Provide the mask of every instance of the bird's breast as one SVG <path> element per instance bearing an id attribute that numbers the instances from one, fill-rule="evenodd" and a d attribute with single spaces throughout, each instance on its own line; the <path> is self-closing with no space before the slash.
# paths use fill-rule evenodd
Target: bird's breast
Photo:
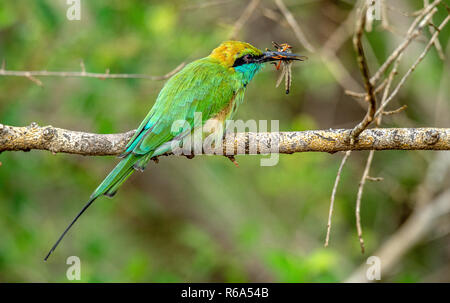
<path id="1" fill-rule="evenodd" d="M 224 129 L 225 121 L 230 118 L 235 106 L 235 94 L 231 99 L 229 103 L 224 108 L 211 118 L 206 121 L 203 126 L 203 131 L 204 135 L 208 136 L 209 135 L 216 132 L 222 132 L 223 134 Z"/>

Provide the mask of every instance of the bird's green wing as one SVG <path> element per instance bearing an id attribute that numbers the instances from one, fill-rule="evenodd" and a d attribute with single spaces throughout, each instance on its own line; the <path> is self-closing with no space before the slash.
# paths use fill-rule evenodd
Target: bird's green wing
<path id="1" fill-rule="evenodd" d="M 157 148 L 163 144 L 170 141 L 182 132 L 182 128 L 172 130 L 173 123 L 178 120 L 186 120 L 192 128 L 194 121 L 194 113 L 199 111 L 202 115 L 202 123 L 216 115 L 228 106 L 231 100 L 238 94 L 241 100 L 240 83 L 233 75 L 234 74 L 221 65 L 208 58 L 204 58 L 196 61 L 188 65 L 181 71 L 169 80 L 163 88 L 160 93 L 155 104 L 144 120 L 127 146 L 125 155 L 132 153 L 138 155 L 142 155 L 151 154 Z"/>

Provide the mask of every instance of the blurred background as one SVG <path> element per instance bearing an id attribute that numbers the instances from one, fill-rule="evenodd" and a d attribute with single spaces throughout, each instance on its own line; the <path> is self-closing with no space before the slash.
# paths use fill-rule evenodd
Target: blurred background
<path id="1" fill-rule="evenodd" d="M 380 182 L 367 182 L 364 192 L 361 213 L 367 253 L 361 254 L 355 226 L 355 205 L 357 190 L 368 152 L 354 152 L 345 166 L 337 193 L 329 248 L 324 248 L 330 197 L 342 154 L 303 153 L 281 156 L 277 166 L 260 167 L 261 156 L 238 156 L 239 169 L 223 156 L 198 156 L 191 160 L 180 157 L 162 158 L 158 164 L 150 164 L 145 172 L 134 174 L 113 199 L 100 198 L 81 219 L 46 264 L 42 259 L 56 239 L 117 161 L 115 157 L 87 157 L 38 151 L 0 153 L 0 282 L 66 282 L 66 257 L 74 255 L 81 259 L 81 282 L 339 282 L 345 280 L 394 235 L 420 204 L 432 203 L 433 199 L 449 188 L 448 152 L 418 151 L 384 151 L 375 153 L 371 176 L 385 178 Z M 81 21 L 70 21 L 66 19 L 67 1 L 0 1 L 0 59 L 5 59 L 7 70 L 80 71 L 80 61 L 91 72 L 132 73 L 163 75 L 182 63 L 203 57 L 235 31 L 235 38 L 249 42 L 261 49 L 272 48 L 271 41 L 291 43 L 294 52 L 309 56 L 309 61 L 294 65 L 291 93 L 286 96 L 283 86 L 274 88 L 279 73 L 269 66 L 255 78 L 235 119 L 278 120 L 283 131 L 353 127 L 365 115 L 365 106 L 344 93 L 345 89 L 364 91 L 351 40 L 355 22 L 354 13 L 355 1 L 285 0 L 285 4 L 298 22 L 315 51 L 309 51 L 300 44 L 276 3 L 266 0 L 260 1 L 240 29 L 234 26 L 251 1 L 223 0 L 201 1 L 81 1 Z M 45 84 L 41 87 L 26 78 L 0 77 L 0 123 L 24 127 L 32 122 L 80 131 L 104 133 L 124 132 L 137 127 L 152 105 L 164 82 L 139 79 L 39 78 Z M 391 110 L 406 103 L 408 110 L 385 118 L 381 127 L 450 127 L 449 60 L 442 61 L 436 49 L 432 49 L 391 104 Z M 413 242 L 382 276 L 382 281 L 399 282 L 450 281 L 450 221 L 448 216 Z M 376 20 L 364 40 L 370 67 L 373 73 L 404 37 L 414 17 L 409 15 L 423 8 L 423 0 L 388 1 L 389 30 Z M 408 49 L 400 69 L 402 75 L 422 51 L 431 35 L 428 28 Z M 448 27 L 440 34 L 440 44 L 448 57 L 450 31 Z M 438 25 L 448 13 L 441 5 L 432 20 Z M 331 47 L 339 61 L 326 53 Z"/>

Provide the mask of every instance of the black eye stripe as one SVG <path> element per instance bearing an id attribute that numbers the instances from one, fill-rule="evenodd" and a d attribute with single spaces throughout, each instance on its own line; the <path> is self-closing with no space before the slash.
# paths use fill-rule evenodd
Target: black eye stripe
<path id="1" fill-rule="evenodd" d="M 248 59 L 247 55 L 245 55 L 236 59 L 233 65 L 233 67 L 236 67 L 241 65 L 246 64 L 248 63 Z"/>
<path id="2" fill-rule="evenodd" d="M 246 54 L 236 59 L 233 65 L 233 67 L 236 67 L 241 65 L 250 63 L 255 62 L 256 62 L 256 58 L 257 59 L 261 56 L 255 56 L 248 54 Z"/>

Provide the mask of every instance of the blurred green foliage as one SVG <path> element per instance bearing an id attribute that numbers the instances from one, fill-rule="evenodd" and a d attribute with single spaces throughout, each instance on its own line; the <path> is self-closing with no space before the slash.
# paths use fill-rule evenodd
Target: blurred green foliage
<path id="1" fill-rule="evenodd" d="M 363 227 L 367 250 L 365 256 L 360 253 L 354 222 L 354 208 L 357 186 L 368 153 L 354 153 L 344 170 L 336 201 L 330 247 L 323 248 L 331 191 L 342 154 L 303 154 L 281 155 L 279 164 L 273 167 L 260 167 L 260 156 L 240 156 L 238 169 L 225 158 L 202 156 L 191 160 L 173 157 L 162 159 L 158 165 L 150 165 L 145 173 L 136 173 L 122 188 L 113 200 L 102 198 L 86 213 L 46 264 L 43 257 L 65 226 L 80 209 L 92 191 L 118 160 L 111 157 L 86 157 L 37 151 L 25 152 L 6 152 L 0 155 L 0 282 L 66 282 L 67 256 L 76 255 L 82 260 L 82 282 L 191 282 L 214 281 L 237 282 L 260 281 L 293 282 L 336 282 L 344 279 L 396 231 L 414 207 L 416 191 L 435 152 L 376 152 L 371 175 L 384 177 L 385 181 L 366 184 L 362 208 Z M 0 59 L 5 57 L 7 70 L 28 70 L 77 71 L 82 59 L 88 71 L 94 72 L 164 74 L 180 64 L 205 56 L 229 35 L 232 25 L 244 9 L 247 1 L 225 1 L 203 7 L 204 1 L 82 1 L 81 21 L 67 21 L 65 1 L 0 1 Z M 40 87 L 25 78 L 0 77 L 0 123 L 21 126 L 34 122 L 75 130 L 104 133 L 122 132 L 136 127 L 151 107 L 163 83 L 149 80 L 105 80 L 81 78 L 41 78 L 45 86 Z M 352 127 L 364 116 L 364 110 L 348 97 L 316 54 L 305 52 L 298 44 L 291 30 L 268 18 L 258 8 L 239 34 L 239 38 L 262 48 L 271 47 L 272 40 L 292 43 L 296 52 L 307 54 L 310 60 L 294 66 L 292 92 L 286 96 L 282 87 L 274 88 L 278 73 L 268 67 L 251 83 L 237 119 L 280 120 L 281 130 Z M 404 88 L 392 106 L 407 104 L 410 109 L 400 116 L 386 118 L 384 126 L 433 126 L 450 127 L 447 113 L 435 115 L 435 97 L 448 62 L 443 65 L 433 49 Z M 351 1 L 285 1 L 316 45 L 321 45 L 345 18 L 352 8 Z M 385 281 L 409 282 L 422 281 L 448 263 L 448 236 L 431 240 L 409 252 L 392 274 L 383 277 Z M 379 30 L 378 23 L 364 42 L 371 47 L 370 61 L 374 70 L 402 38 Z M 338 52 L 355 79 L 360 79 L 350 38 Z M 414 61 L 424 45 L 415 43 L 406 62 Z M 423 1 L 407 1 L 403 9 L 412 11 L 420 7 Z M 441 44 L 446 48 L 450 34 L 447 28 L 441 35 Z M 271 1 L 262 1 L 265 8 L 277 9 Z M 446 13 L 443 9 L 435 18 L 440 21 Z M 412 18 L 403 17 L 408 24 Z"/>

